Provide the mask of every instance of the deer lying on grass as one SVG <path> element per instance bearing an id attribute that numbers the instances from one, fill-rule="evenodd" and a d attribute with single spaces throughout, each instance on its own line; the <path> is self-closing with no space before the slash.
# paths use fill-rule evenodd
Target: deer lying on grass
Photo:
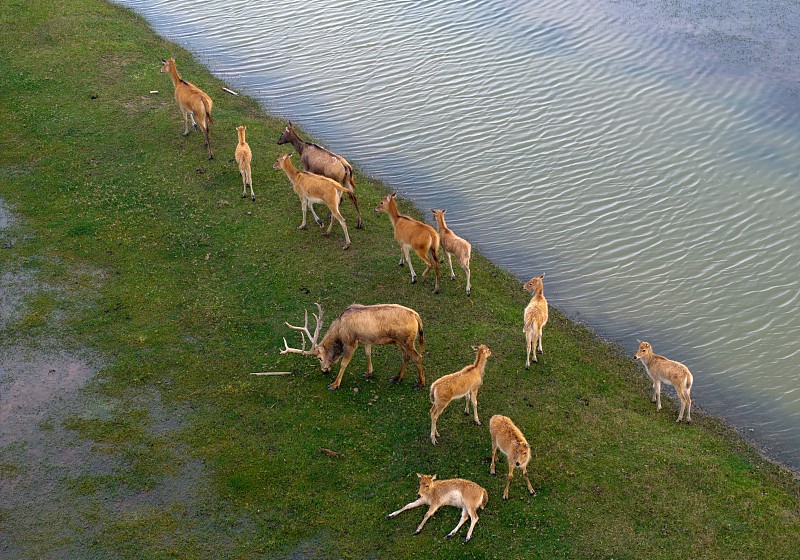
<path id="1" fill-rule="evenodd" d="M 192 84 L 182 79 L 177 69 L 174 58 L 172 57 L 168 60 L 162 58 L 161 73 L 168 73 L 174 86 L 174 96 L 184 117 L 185 129 L 182 135 L 186 137 L 189 133 L 189 119 L 191 118 L 192 124 L 195 129 L 200 129 L 204 133 L 208 154 L 208 159 L 213 159 L 213 152 L 210 145 L 209 128 L 213 121 L 211 114 L 213 102 L 207 94 Z"/>
<path id="2" fill-rule="evenodd" d="M 442 506 L 460 507 L 462 511 L 460 520 L 454 529 L 446 535 L 446 539 L 453 537 L 463 525 L 469 516 L 470 524 L 465 541 L 470 541 L 475 525 L 478 521 L 478 509 L 484 509 L 488 501 L 488 494 L 486 490 L 474 482 L 463 479 L 436 480 L 436 475 L 425 475 L 417 473 L 419 481 L 418 499 L 391 513 L 387 516 L 392 519 L 402 512 L 423 505 L 430 506 L 413 535 L 420 533 L 427 520 Z"/>
<path id="3" fill-rule="evenodd" d="M 496 475 L 495 462 L 498 448 L 506 455 L 509 468 L 506 485 L 503 496 L 504 501 L 508 499 L 509 488 L 515 467 L 520 468 L 526 481 L 530 494 L 537 495 L 527 475 L 527 466 L 531 458 L 531 448 L 522 433 L 509 417 L 501 415 L 494 415 L 490 420 L 490 432 L 492 440 L 492 460 L 489 474 Z"/>
<path id="4" fill-rule="evenodd" d="M 252 185 L 251 166 L 252 155 L 251 150 L 245 139 L 246 133 L 246 126 L 237 126 L 238 136 L 238 144 L 235 151 L 235 158 L 241 174 L 244 186 L 242 198 L 247 197 L 247 189 L 249 186 L 252 201 L 256 201 Z"/>
<path id="5" fill-rule="evenodd" d="M 493 354 L 486 344 L 473 348 L 476 352 L 475 362 L 454 373 L 443 376 L 432 383 L 430 390 L 430 398 L 432 405 L 430 410 L 431 422 L 431 431 L 430 436 L 432 443 L 436 446 L 439 434 L 436 426 L 438 418 L 452 400 L 465 397 L 466 403 L 465 414 L 469 414 L 470 401 L 472 402 L 474 422 L 480 426 L 477 409 L 477 392 L 482 387 L 487 359 Z"/>
<path id="6" fill-rule="evenodd" d="M 350 199 L 353 203 L 358 216 L 357 229 L 363 228 L 363 224 L 355 193 L 356 187 L 353 169 L 350 163 L 344 158 L 319 145 L 303 141 L 293 129 L 290 121 L 279 138 L 277 144 L 282 145 L 290 142 L 300 156 L 300 164 L 304 170 L 333 179 L 348 188 L 347 192 Z"/>
<path id="7" fill-rule="evenodd" d="M 408 264 L 412 278 L 412 284 L 416 282 L 417 277 L 410 258 L 410 249 L 414 249 L 417 255 L 427 264 L 422 276 L 423 283 L 430 268 L 434 268 L 435 276 L 435 286 L 433 293 L 439 293 L 439 255 L 438 251 L 440 241 L 439 236 L 435 229 L 429 225 L 399 213 L 394 193 L 383 197 L 380 203 L 375 208 L 375 212 L 387 212 L 393 224 L 395 238 L 401 246 L 401 258 L 398 264 L 402 266 L 405 260 Z"/>
<path id="8" fill-rule="evenodd" d="M 450 271 L 450 277 L 453 281 L 455 278 L 452 262 L 452 256 L 455 255 L 466 275 L 466 295 L 469 296 L 471 291 L 470 274 L 471 243 L 456 235 L 452 230 L 447 227 L 444 217 L 446 210 L 431 209 L 436 221 L 442 247 L 447 255 Z"/>
<path id="9" fill-rule="evenodd" d="M 531 352 L 533 352 L 533 361 L 538 363 L 536 346 L 538 341 L 538 352 L 543 353 L 542 344 L 542 330 L 548 320 L 548 305 L 543 293 L 543 279 L 545 275 L 544 272 L 541 276 L 532 278 L 524 284 L 523 288 L 528 291 L 532 292 L 533 296 L 526 308 L 524 314 L 524 322 L 523 333 L 526 337 L 527 352 L 526 369 L 530 368 L 530 362 Z"/>
<path id="10" fill-rule="evenodd" d="M 419 313 L 409 308 L 394 304 L 380 304 L 367 306 L 354 304 L 346 308 L 337 319 L 333 321 L 321 342 L 317 342 L 322 324 L 322 306 L 317 303 L 319 315 L 314 314 L 316 325 L 314 335 L 310 333 L 308 327 L 308 312 L 305 313 L 305 326 L 299 327 L 284 323 L 290 328 L 300 331 L 303 336 L 303 344 L 301 349 L 289 348 L 284 337 L 285 348 L 279 353 L 298 353 L 306 355 L 315 355 L 319 359 L 323 372 L 328 373 L 333 364 L 340 358 L 342 359 L 337 377 L 328 387 L 331 391 L 339 388 L 344 372 L 360 342 L 364 345 L 367 361 L 367 372 L 363 375 L 370 378 L 374 372 L 371 357 L 372 345 L 395 344 L 401 348 L 403 356 L 402 366 L 398 374 L 390 378 L 390 382 L 397 383 L 401 381 L 405 372 L 409 359 L 413 359 L 418 369 L 418 380 L 416 388 L 426 386 L 421 354 L 415 349 L 415 339 L 419 334 L 420 350 L 424 349 L 423 327 Z M 311 350 L 305 350 L 305 336 L 311 341 Z"/>
<path id="11" fill-rule="evenodd" d="M 693 376 L 687 367 L 683 364 L 660 355 L 654 354 L 652 347 L 648 342 L 639 341 L 639 346 L 634 358 L 641 360 L 649 376 L 653 382 L 653 396 L 650 402 L 657 402 L 657 411 L 661 411 L 661 381 L 666 382 L 674 387 L 681 402 L 680 412 L 676 421 L 681 422 L 685 410 L 687 411 L 686 421 L 691 423 L 691 407 L 692 403 L 690 393 L 693 382 Z"/>
<path id="12" fill-rule="evenodd" d="M 307 209 L 309 206 L 316 222 L 321 228 L 325 224 L 316 214 L 313 205 L 320 202 L 324 203 L 330 210 L 332 217 L 338 221 L 343 230 L 346 242 L 342 249 L 349 249 L 351 242 L 346 223 L 339 210 L 339 206 L 343 192 L 348 192 L 346 188 L 333 180 L 310 172 L 301 172 L 294 167 L 290 159 L 292 154 L 280 154 L 272 169 L 282 169 L 290 181 L 301 202 L 303 218 L 298 229 L 305 229 Z M 327 236 L 331 233 L 333 222 L 331 218 L 327 231 L 323 235 Z"/>

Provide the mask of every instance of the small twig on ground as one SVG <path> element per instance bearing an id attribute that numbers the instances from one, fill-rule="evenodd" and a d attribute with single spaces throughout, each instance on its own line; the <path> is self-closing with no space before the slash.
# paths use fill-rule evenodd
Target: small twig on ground
<path id="1" fill-rule="evenodd" d="M 332 450 L 325 448 L 321 447 L 320 450 L 323 453 L 333 458 L 338 458 L 342 456 L 341 454 Z"/>
<path id="2" fill-rule="evenodd" d="M 285 372 L 276 371 L 274 372 L 253 372 L 249 375 L 266 376 L 289 375 L 292 373 L 287 371 Z"/>

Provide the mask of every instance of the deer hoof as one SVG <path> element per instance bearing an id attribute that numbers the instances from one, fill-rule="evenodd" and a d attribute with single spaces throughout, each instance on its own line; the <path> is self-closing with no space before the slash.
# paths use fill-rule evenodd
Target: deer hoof
<path id="1" fill-rule="evenodd" d="M 363 222 L 360 220 L 359 220 L 356 226 L 357 229 L 363 229 L 364 227 Z"/>
<path id="2" fill-rule="evenodd" d="M 301 225 L 296 228 L 299 230 L 306 230 L 307 228 L 307 226 L 305 225 Z"/>
<path id="3" fill-rule="evenodd" d="M 183 132 L 185 133 L 181 133 L 181 136 L 185 137 L 188 136 L 189 133 L 187 132 Z"/>
<path id="4" fill-rule="evenodd" d="M 417 278 L 416 276 L 412 276 L 411 284 L 412 282 L 412 284 L 416 284 L 417 282 Z"/>
<path id="5" fill-rule="evenodd" d="M 251 199 L 254 203 L 256 199 L 254 195 L 251 197 Z"/>
<path id="6" fill-rule="evenodd" d="M 323 231 L 322 236 L 327 237 L 331 235 L 329 232 L 324 232 Z"/>
<path id="7" fill-rule="evenodd" d="M 319 219 L 318 219 L 314 221 L 319 225 L 319 227 L 323 227 L 324 225 L 324 224 L 323 220 Z"/>
<path id="8" fill-rule="evenodd" d="M 426 384 L 422 384 L 418 383 L 414 386 L 414 391 L 418 391 L 424 388 Z"/>
<path id="9" fill-rule="evenodd" d="M 414 537 L 415 536 L 419 535 L 421 531 L 419 530 L 415 530 L 413 533 Z"/>
<path id="10" fill-rule="evenodd" d="M 399 376 L 396 375 L 391 377 L 387 380 L 391 383 L 399 383 L 401 379 L 400 380 Z"/>
<path id="11" fill-rule="evenodd" d="M 349 248 L 351 244 L 349 243 L 345 245 L 342 248 L 342 250 L 346 250 L 349 249 Z"/>
<path id="12" fill-rule="evenodd" d="M 336 390 L 340 387 L 337 385 L 332 384 L 328 385 L 327 389 L 332 391 L 335 390 Z"/>

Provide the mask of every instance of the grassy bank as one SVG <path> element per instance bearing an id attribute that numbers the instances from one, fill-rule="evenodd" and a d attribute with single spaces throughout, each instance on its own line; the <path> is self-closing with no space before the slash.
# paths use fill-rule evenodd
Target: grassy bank
<path id="1" fill-rule="evenodd" d="M 388 187 L 357 175 L 365 229 L 356 231 L 352 205 L 342 202 L 354 244 L 344 252 L 340 227 L 324 239 L 315 228 L 299 232 L 300 205 L 283 174 L 270 168 L 282 149 L 275 144 L 283 123 L 264 114 L 253 100 L 222 93 L 222 84 L 181 49 L 155 35 L 139 16 L 97 0 L 8 1 L 0 11 L 0 196 L 18 220 L 0 245 L 0 273 L 36 278 L 10 322 L 0 322 L 0 341 L 5 348 L 53 347 L 89 353 L 102 365 L 81 392 L 33 427 L 52 447 L 25 450 L 26 443 L 0 447 L 0 497 L 29 492 L 30 500 L 0 500 L 0 555 L 22 558 L 403 558 L 414 555 L 447 558 L 796 558 L 800 532 L 800 484 L 790 474 L 769 463 L 717 421 L 697 413 L 693 425 L 674 425 L 675 408 L 655 413 L 640 366 L 554 311 L 544 333 L 545 356 L 527 372 L 520 317 L 528 298 L 517 280 L 475 254 L 472 299 L 465 298 L 462 274 L 434 297 L 430 284 L 410 285 L 408 272 L 397 267 L 398 253 L 387 216 L 370 211 Z M 298 322 L 315 301 L 322 302 L 328 322 L 350 303 L 402 303 L 419 311 L 425 326 L 425 364 L 429 382 L 472 361 L 471 345 L 486 343 L 493 351 L 478 404 L 483 426 L 474 426 L 454 402 L 439 419 L 440 445 L 430 445 L 427 392 L 413 392 L 413 368 L 398 387 L 385 382 L 401 363 L 397 348 L 374 349 L 375 379 L 362 379 L 367 360 L 359 349 L 336 393 L 311 357 L 278 355 L 283 336 L 298 341 L 282 322 Z M 416 497 L 417 472 L 472 479 L 491 495 L 470 543 L 442 538 L 457 522 L 456 509 L 440 509 L 417 538 L 411 534 L 425 512 L 422 507 L 390 520 L 384 516 Z M 536 450 L 529 471 L 538 496 L 530 497 L 516 476 L 508 503 L 500 499 L 505 479 L 490 476 L 488 419 L 497 412 L 514 418 Z M 182 75 L 215 98 L 212 142 L 218 158 L 207 162 L 199 133 L 181 138 L 182 123 L 167 76 L 159 74 L 159 58 L 173 52 Z M 233 156 L 237 124 L 247 124 L 257 202 L 240 199 L 241 183 Z M 291 375 L 266 378 L 248 374 L 268 370 L 291 371 Z"/>

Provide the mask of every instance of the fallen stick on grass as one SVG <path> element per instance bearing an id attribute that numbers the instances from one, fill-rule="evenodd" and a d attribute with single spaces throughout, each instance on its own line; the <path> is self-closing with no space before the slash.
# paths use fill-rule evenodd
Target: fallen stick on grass
<path id="1" fill-rule="evenodd" d="M 292 372 L 281 372 L 275 371 L 277 372 L 256 372 L 250 373 L 250 375 L 265 376 L 289 375 Z"/>
<path id="2" fill-rule="evenodd" d="M 233 95 L 237 96 L 240 95 L 236 92 L 225 87 L 222 87 L 223 90 Z"/>

